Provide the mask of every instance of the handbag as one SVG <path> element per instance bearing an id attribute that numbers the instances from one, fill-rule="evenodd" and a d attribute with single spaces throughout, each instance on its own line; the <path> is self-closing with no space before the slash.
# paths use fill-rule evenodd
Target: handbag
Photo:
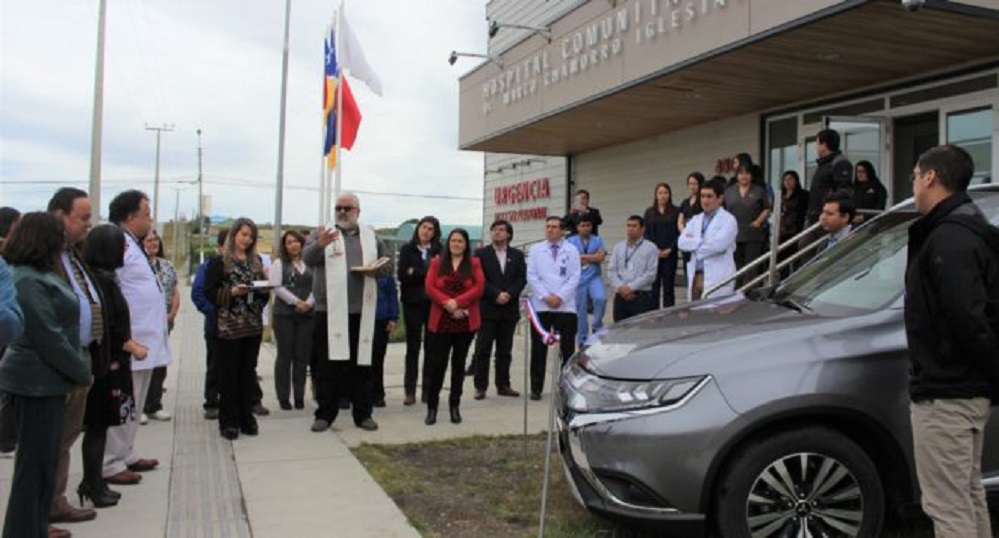
<path id="1" fill-rule="evenodd" d="M 261 334 L 263 329 L 262 317 L 259 313 L 255 313 L 251 308 L 242 313 L 235 313 L 228 309 L 221 309 L 217 315 L 217 334 L 219 338 L 229 340 L 242 338 Z"/>

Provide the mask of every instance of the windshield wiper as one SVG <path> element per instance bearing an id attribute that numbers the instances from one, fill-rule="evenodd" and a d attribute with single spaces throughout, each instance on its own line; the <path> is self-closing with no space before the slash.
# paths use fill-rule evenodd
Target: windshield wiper
<path id="1" fill-rule="evenodd" d="M 811 312 L 812 310 L 808 307 L 791 298 L 791 295 L 779 298 L 774 298 L 770 301 L 774 304 L 788 308 L 800 313 Z"/>

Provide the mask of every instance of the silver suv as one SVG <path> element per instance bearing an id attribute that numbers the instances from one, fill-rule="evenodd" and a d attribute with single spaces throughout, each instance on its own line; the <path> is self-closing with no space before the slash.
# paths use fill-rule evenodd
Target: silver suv
<path id="1" fill-rule="evenodd" d="M 918 509 L 919 492 L 913 461 L 907 390 L 909 362 L 902 318 L 908 227 L 918 216 L 909 202 L 892 209 L 864 226 L 773 289 L 723 297 L 650 313 L 612 326 L 565 364 L 558 394 L 559 440 L 565 468 L 578 501 L 602 516 L 678 534 L 703 535 L 710 527 L 726 538 L 785 536 L 878 536 L 886 514 L 907 515 Z M 989 496 L 999 493 L 999 414 L 994 414 L 986 429 L 983 472 Z M 992 223 L 999 221 L 999 187 L 990 186 L 970 192 Z"/>

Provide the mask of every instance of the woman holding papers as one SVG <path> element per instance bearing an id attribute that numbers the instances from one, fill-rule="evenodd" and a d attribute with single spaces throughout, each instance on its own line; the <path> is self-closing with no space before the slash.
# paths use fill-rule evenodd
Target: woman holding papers
<path id="1" fill-rule="evenodd" d="M 218 363 L 220 390 L 220 404 L 219 425 L 221 435 L 227 439 L 236 439 L 241 432 L 246 435 L 258 435 L 258 426 L 252 411 L 256 397 L 256 366 L 262 334 L 262 308 L 268 302 L 269 288 L 265 279 L 261 257 L 256 253 L 257 227 L 249 218 L 239 218 L 231 228 L 222 250 L 222 255 L 212 259 L 206 269 L 205 280 L 205 293 L 217 308 Z"/>
<path id="2" fill-rule="evenodd" d="M 484 292 L 485 279 L 479 259 L 472 256 L 467 232 L 459 227 L 450 232 L 441 256 L 432 260 L 428 269 L 425 282 L 426 293 L 431 303 L 428 325 L 431 342 L 430 346 L 427 395 L 428 413 L 424 424 L 431 425 L 435 424 L 440 393 L 449 360 L 451 364 L 451 383 L 449 397 L 450 421 L 456 424 L 462 421 L 459 409 L 465 370 L 465 362 L 471 342 L 480 325 L 479 300 Z"/>

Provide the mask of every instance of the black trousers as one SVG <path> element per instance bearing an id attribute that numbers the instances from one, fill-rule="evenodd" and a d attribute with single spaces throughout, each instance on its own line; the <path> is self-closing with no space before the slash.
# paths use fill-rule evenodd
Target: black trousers
<path id="1" fill-rule="evenodd" d="M 575 313 L 569 312 L 545 312 L 538 312 L 538 317 L 543 327 L 547 330 L 555 329 L 560 335 L 560 349 L 563 364 L 574 354 L 577 329 L 577 317 Z M 531 340 L 532 338 L 530 369 L 530 393 L 535 394 L 542 394 L 544 387 L 547 365 L 547 348 L 537 331 L 531 330 Z"/>
<path id="2" fill-rule="evenodd" d="M 389 335 L 387 328 L 389 319 L 376 319 L 375 324 L 375 333 L 372 339 L 372 401 L 381 400 L 385 399 L 384 376 L 384 365 L 389 339 Z"/>
<path id="3" fill-rule="evenodd" d="M 750 241 L 746 242 L 737 242 L 734 257 L 737 270 L 741 269 L 746 265 L 761 256 L 765 250 L 765 242 L 761 241 Z M 737 280 L 737 287 L 740 287 L 754 278 L 760 273 L 761 266 L 758 266 Z"/>
<path id="4" fill-rule="evenodd" d="M 674 252 L 668 258 L 658 260 L 657 276 L 652 286 L 652 305 L 653 309 L 658 309 L 660 304 L 662 308 L 667 308 L 675 305 L 675 283 L 677 268 L 677 257 Z"/>
<path id="5" fill-rule="evenodd" d="M 314 366 L 313 383 L 315 387 L 318 407 L 314 415 L 316 419 L 323 419 L 333 424 L 339 412 L 339 399 L 342 394 L 351 400 L 351 410 L 355 424 L 359 424 L 365 419 L 371 417 L 372 412 L 371 389 L 371 366 L 358 366 L 358 347 L 361 318 L 360 314 L 349 314 L 348 329 L 349 360 L 329 360 L 328 332 L 327 321 L 329 315 L 325 312 L 317 312 L 313 346 L 313 362 Z"/>
<path id="6" fill-rule="evenodd" d="M 422 342 L 424 358 L 422 376 L 425 382 L 428 371 L 427 360 L 429 353 L 430 341 L 427 321 L 429 316 L 430 302 L 429 300 L 419 303 L 403 303 L 403 316 L 406 332 L 406 349 L 404 373 L 404 389 L 406 394 L 415 394 L 419 369 L 419 356 Z"/>
<path id="7" fill-rule="evenodd" d="M 259 402 L 258 392 L 259 386 L 256 376 L 256 368 L 261 339 L 260 335 L 230 340 L 218 338 L 218 369 L 220 389 L 220 404 L 219 425 L 222 429 L 232 427 L 251 427 L 257 423 L 252 411 L 255 404 Z"/>
<path id="8" fill-rule="evenodd" d="M 458 406 L 463 392 L 466 359 L 475 332 L 459 332 L 457 333 L 430 333 L 429 378 L 429 385 L 427 391 L 427 402 L 429 408 L 437 408 L 444 379 L 449 363 L 451 367 L 451 381 L 449 399 L 449 406 Z"/>
<path id="9" fill-rule="evenodd" d="M 143 413 L 150 414 L 155 413 L 163 408 L 162 403 L 163 386 L 167 373 L 167 366 L 159 366 L 154 368 L 151 377 L 150 385 L 147 394 L 143 409 Z"/>
<path id="10" fill-rule="evenodd" d="M 213 335 L 205 334 L 206 354 L 206 369 L 204 385 L 204 400 L 203 409 L 209 409 L 218 408 L 219 400 L 218 362 L 217 357 L 218 351 L 217 338 Z"/>
<path id="11" fill-rule="evenodd" d="M 510 372 L 510 367 L 512 360 L 512 352 L 513 340 L 518 320 L 514 319 L 483 319 L 476 340 L 475 350 L 473 358 L 474 385 L 477 390 L 485 391 L 489 384 L 490 358 L 495 341 L 496 354 L 495 365 L 496 372 L 495 385 L 498 389 L 511 387 Z"/>
<path id="12" fill-rule="evenodd" d="M 0 394 L 0 452 L 12 452 L 16 449 L 17 443 L 17 417 L 10 398 L 5 395 Z"/>
<path id="13" fill-rule="evenodd" d="M 627 301 L 615 293 L 613 307 L 613 316 L 614 322 L 616 322 L 656 309 L 656 298 L 651 291 L 640 291 L 636 293 L 636 298 L 631 301 Z"/>
<path id="14" fill-rule="evenodd" d="M 44 538 L 48 536 L 49 516 L 53 498 L 66 404 L 66 395 L 51 397 L 26 397 L 13 395 L 12 400 L 17 421 L 19 445 L 15 458 L 11 487 L 3 529 L 3 538 Z"/>
<path id="15" fill-rule="evenodd" d="M 274 367 L 274 377 L 276 397 L 279 402 L 289 403 L 292 394 L 296 403 L 304 403 L 305 384 L 307 373 L 307 368 L 311 359 L 313 340 L 314 316 L 290 315 L 274 316 L 273 328 L 277 346 L 277 354 Z"/>

